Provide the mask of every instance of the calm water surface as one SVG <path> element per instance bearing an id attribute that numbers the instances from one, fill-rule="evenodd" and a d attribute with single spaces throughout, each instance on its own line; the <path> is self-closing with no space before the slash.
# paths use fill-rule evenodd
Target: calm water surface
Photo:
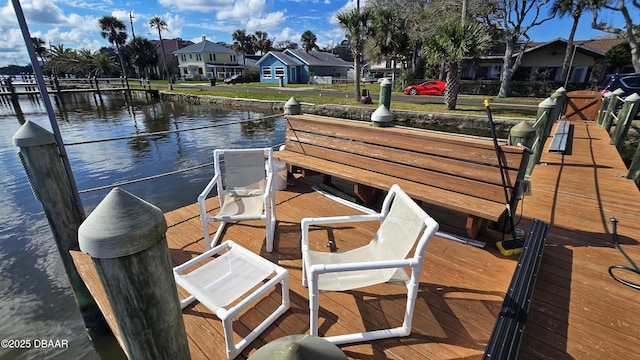
<path id="1" fill-rule="evenodd" d="M 65 96 L 64 103 L 54 103 L 57 119 L 68 154 L 80 191 L 124 181 L 156 175 L 211 162 L 213 148 L 272 147 L 283 142 L 285 125 L 282 117 L 238 123 L 245 119 L 257 119 L 270 113 L 264 111 L 236 110 L 135 98 L 128 107 L 121 95 L 102 96 L 102 101 L 89 94 Z M 12 137 L 26 119 L 52 131 L 41 99 L 23 97 L 18 108 L 5 99 L 0 99 L 0 229 L 0 339 L 49 340 L 67 340 L 68 348 L 34 348 L 26 350 L 0 348 L 0 359 L 119 359 L 123 357 L 110 341 L 99 338 L 94 342 L 89 340 L 72 295 L 41 205 L 33 196 L 17 154 L 18 149 L 13 145 Z M 212 174 L 212 166 L 201 169 L 121 187 L 166 211 L 193 203 Z M 140 138 L 76 145 L 72 143 L 151 132 L 193 128 L 214 124 L 225 125 L 206 129 Z M 105 196 L 109 190 L 101 190 L 80 195 L 88 215 Z"/>

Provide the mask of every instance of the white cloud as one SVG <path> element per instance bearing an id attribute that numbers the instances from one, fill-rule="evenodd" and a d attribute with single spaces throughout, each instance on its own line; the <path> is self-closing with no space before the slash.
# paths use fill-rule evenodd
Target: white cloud
<path id="1" fill-rule="evenodd" d="M 246 23 L 246 28 L 252 30 L 254 29 L 263 31 L 275 28 L 287 19 L 283 11 L 276 12 L 270 13 L 265 16 L 266 17 L 252 18 Z"/>
<path id="2" fill-rule="evenodd" d="M 228 0 L 180 0 L 179 1 L 173 0 L 158 0 L 158 3 L 162 6 L 170 8 L 174 8 L 179 10 L 190 11 L 194 11 L 211 12 L 229 8 L 230 5 Z"/>
<path id="3" fill-rule="evenodd" d="M 260 15 L 264 9 L 266 4 L 266 0 L 235 0 L 232 6 L 228 6 L 223 9 L 218 10 L 216 17 L 219 20 L 238 21 L 242 21 L 252 16 Z"/>

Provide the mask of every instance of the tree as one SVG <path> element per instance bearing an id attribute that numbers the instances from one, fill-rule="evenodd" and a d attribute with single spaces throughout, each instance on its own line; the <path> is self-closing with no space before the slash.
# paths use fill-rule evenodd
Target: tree
<path id="1" fill-rule="evenodd" d="M 102 77 L 109 74 L 113 72 L 117 69 L 117 65 L 113 59 L 109 54 L 102 52 L 95 52 L 93 58 L 93 68 L 90 74 L 95 77 Z"/>
<path id="2" fill-rule="evenodd" d="M 490 25 L 495 27 L 502 41 L 505 45 L 505 51 L 503 57 L 503 64 L 500 79 L 501 82 L 498 97 L 507 97 L 509 93 L 511 79 L 521 62 L 526 46 L 530 39 L 527 33 L 530 29 L 554 18 L 553 14 L 543 17 L 541 13 L 543 8 L 552 0 L 500 0 L 497 5 L 497 16 L 494 18 L 486 18 Z M 520 49 L 516 51 L 516 45 L 521 38 L 525 39 L 524 43 L 520 43 Z"/>
<path id="3" fill-rule="evenodd" d="M 109 43 L 116 46 L 119 58 L 123 76 L 128 86 L 127 75 L 123 58 L 121 48 L 126 42 L 127 38 L 126 27 L 122 21 L 112 16 L 104 16 L 99 19 L 99 25 L 101 29 L 101 36 L 109 41 Z"/>
<path id="4" fill-rule="evenodd" d="M 158 58 L 157 53 L 154 46 L 148 39 L 140 37 L 136 37 L 129 42 L 129 46 L 131 50 L 131 59 L 133 64 L 144 70 L 146 77 L 149 77 L 149 73 L 148 68 L 156 66 L 158 62 Z"/>
<path id="5" fill-rule="evenodd" d="M 272 40 L 268 38 L 268 34 L 266 32 L 262 31 L 256 31 L 254 37 L 256 41 L 254 45 L 255 50 L 260 52 L 261 55 L 265 55 L 264 54 L 272 49 L 273 42 Z"/>
<path id="6" fill-rule="evenodd" d="M 618 73 L 623 68 L 629 64 L 632 57 L 631 52 L 630 46 L 628 42 L 624 42 L 614 46 L 606 52 L 605 56 L 605 60 L 607 65 L 613 68 L 613 72 Z"/>
<path id="7" fill-rule="evenodd" d="M 359 8 L 355 8 L 349 11 L 341 12 L 336 15 L 339 26 L 346 31 L 346 36 L 350 42 L 351 49 L 354 60 L 354 73 L 355 95 L 355 100 L 360 103 L 361 97 L 360 90 L 361 60 L 366 32 L 373 16 L 371 8 L 365 7 L 361 12 Z"/>
<path id="8" fill-rule="evenodd" d="M 44 45 L 45 45 L 45 41 L 37 37 L 32 37 L 31 39 L 34 49 L 35 53 L 41 60 L 44 66 L 46 58 L 48 55 L 48 51 Z"/>
<path id="9" fill-rule="evenodd" d="M 307 52 L 308 52 L 314 49 L 318 49 L 318 45 L 316 44 L 317 38 L 317 36 L 310 30 L 306 30 L 301 36 L 301 40 L 302 48 Z"/>
<path id="10" fill-rule="evenodd" d="M 611 24 L 604 22 L 598 22 L 598 8 L 592 8 L 593 18 L 591 27 L 608 33 L 614 34 L 619 37 L 626 39 L 631 49 L 631 62 L 634 68 L 635 72 L 640 72 L 640 48 L 636 34 L 640 33 L 639 25 L 633 24 L 633 20 L 625 3 L 625 0 L 618 0 L 618 6 L 614 6 L 614 1 L 610 0 L 602 0 L 600 3 L 604 8 L 621 13 L 625 21 L 625 25 L 624 28 L 618 28 Z M 633 7 L 640 9 L 640 1 L 636 0 L 632 0 Z"/>
<path id="11" fill-rule="evenodd" d="M 568 15 L 572 17 L 572 25 L 567 42 L 561 75 L 561 79 L 567 79 L 569 75 L 568 72 L 571 65 L 570 64 L 574 46 L 574 38 L 580 18 L 585 10 L 596 4 L 593 0 L 555 0 L 551 8 L 551 13 L 560 15 L 561 18 Z"/>
<path id="12" fill-rule="evenodd" d="M 292 49 L 294 50 L 299 48 L 298 44 L 289 40 L 284 40 L 279 42 L 274 46 L 274 50 L 279 51 L 283 51 L 287 49 Z"/>
<path id="13" fill-rule="evenodd" d="M 373 11 L 372 25 L 368 37 L 375 53 L 374 57 L 378 60 L 392 60 L 392 68 L 395 70 L 397 60 L 404 55 L 409 47 L 409 40 L 403 19 L 401 14 L 390 8 L 384 8 Z M 396 74 L 394 70 L 392 74 L 392 81 L 395 85 L 395 78 Z"/>
<path id="14" fill-rule="evenodd" d="M 169 76 L 166 64 L 166 54 L 163 40 L 162 35 L 162 31 L 168 31 L 168 27 L 166 22 L 159 17 L 155 16 L 150 19 L 149 24 L 151 28 L 155 28 L 158 32 L 159 39 L 161 47 L 162 56 L 163 72 L 163 78 L 168 79 L 169 89 L 172 90 L 172 85 Z"/>
<path id="15" fill-rule="evenodd" d="M 64 44 L 56 45 L 52 45 L 50 52 L 50 60 L 46 66 L 54 75 L 59 76 L 74 70 L 77 56 L 75 50 L 64 47 Z"/>
<path id="16" fill-rule="evenodd" d="M 461 73 L 461 65 L 463 58 L 479 56 L 484 49 L 490 44 L 491 40 L 484 26 L 477 22 L 473 21 L 468 21 L 462 22 L 460 21 L 452 24 L 444 24 L 438 27 L 433 35 L 427 40 L 425 48 L 425 56 L 432 61 L 437 63 L 444 62 L 446 70 L 446 82 L 445 103 L 449 110 L 455 110 L 460 87 Z"/>
<path id="17" fill-rule="evenodd" d="M 248 35 L 245 29 L 238 29 L 233 32 L 232 36 L 233 42 L 232 47 L 235 52 L 243 55 L 243 73 L 246 73 L 246 54 L 255 52 L 253 46 L 255 42 L 253 35 Z"/>

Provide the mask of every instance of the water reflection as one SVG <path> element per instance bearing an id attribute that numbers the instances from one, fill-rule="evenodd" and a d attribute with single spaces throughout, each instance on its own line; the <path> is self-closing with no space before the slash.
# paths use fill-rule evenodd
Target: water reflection
<path id="1" fill-rule="evenodd" d="M 257 119 L 271 113 L 231 110 L 210 106 L 163 102 L 144 97 L 133 98 L 129 103 L 120 95 L 67 94 L 55 107 L 56 116 L 79 189 L 84 190 L 129 180 L 156 175 L 211 162 L 213 149 L 219 147 L 271 146 L 284 142 L 284 120 L 280 118 L 238 123 L 246 118 Z M 39 98 L 21 97 L 18 108 L 5 101 L 0 101 L 0 121 L 4 130 L 0 135 L 0 216 L 3 220 L 0 229 L 0 306 L 0 338 L 68 339 L 70 348 L 58 349 L 0 350 L 0 359 L 64 359 L 71 358 L 94 359 L 122 359 L 123 355 L 114 349 L 113 344 L 100 339 L 95 343 L 89 341 L 77 310 L 40 204 L 34 199 L 11 138 L 27 119 L 51 131 L 48 117 Z M 206 168 L 122 187 L 166 211 L 193 203 L 212 174 L 212 168 Z M 88 214 L 104 197 L 109 190 L 82 193 L 82 201 Z M 149 137 L 83 144 L 90 140 L 122 137 L 158 131 L 172 131 Z M 216 126 L 194 131 L 173 132 L 205 126 Z"/>

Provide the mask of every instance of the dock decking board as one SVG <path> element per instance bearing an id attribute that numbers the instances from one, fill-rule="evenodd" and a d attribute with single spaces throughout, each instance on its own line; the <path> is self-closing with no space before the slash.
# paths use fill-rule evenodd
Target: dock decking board
<path id="1" fill-rule="evenodd" d="M 541 162 L 532 173 L 532 194 L 519 205 L 517 215 L 524 214 L 519 227 L 528 230 L 534 217 L 548 222 L 551 226 L 521 347 L 520 359 L 635 359 L 640 345 L 638 292 L 621 285 L 608 276 L 608 265 L 624 264 L 625 260 L 612 244 L 610 216 L 617 216 L 619 240 L 632 259 L 640 259 L 640 222 L 640 194 L 634 183 L 615 175 L 626 171 L 605 130 L 591 122 L 572 121 L 574 134 L 571 153 L 563 155 L 544 151 Z M 487 248 L 481 249 L 436 237 L 428 244 L 413 323 L 413 331 L 410 337 L 377 341 L 340 347 L 352 359 L 442 359 L 481 358 L 500 308 L 516 263 L 515 258 L 503 258 L 492 244 L 501 238 L 498 233 L 489 230 L 478 239 L 487 241 Z M 264 247 L 264 223 L 259 221 L 231 224 L 222 238 L 233 240 L 290 270 L 291 309 L 244 351 L 238 358 L 243 359 L 268 342 L 286 335 L 308 332 L 308 290 L 301 285 L 300 222 L 301 217 L 355 214 L 354 210 L 338 204 L 312 191 L 310 186 L 322 180 L 318 177 L 292 181 L 286 190 L 277 192 L 277 227 L 273 253 L 266 253 Z M 370 329 L 401 321 L 406 295 L 400 285 L 385 284 L 348 293 L 320 294 L 320 332 L 327 335 Z M 184 316 L 193 359 L 225 359 L 221 322 L 205 307 L 197 303 L 185 309 Z M 173 263 L 177 265 L 202 252 L 204 248 L 197 203 L 165 214 L 168 225 L 167 238 Z M 339 250 L 359 245 L 357 238 L 369 239 L 377 224 L 363 223 L 356 226 L 318 227 L 311 231 L 311 246 L 324 249 L 329 237 L 334 237 Z M 244 312 L 236 322 L 237 332 L 242 335 L 279 302 L 279 291 L 263 298 L 254 308 Z M 424 203 L 424 207 L 440 222 L 442 230 L 464 235 L 465 215 Z M 109 318 L 109 306 L 105 307 L 91 262 L 85 254 L 73 253 L 82 275 Z M 212 210 L 218 202 L 211 200 L 208 205 Z"/>

